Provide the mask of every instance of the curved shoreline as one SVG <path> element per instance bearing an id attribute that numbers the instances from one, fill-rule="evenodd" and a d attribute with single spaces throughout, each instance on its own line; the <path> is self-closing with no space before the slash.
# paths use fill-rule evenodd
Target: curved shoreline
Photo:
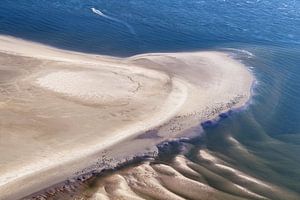
<path id="1" fill-rule="evenodd" d="M 157 158 L 161 150 L 165 149 L 166 147 L 174 145 L 174 143 L 191 142 L 198 138 L 202 137 L 201 135 L 203 131 L 198 133 L 201 134 L 199 135 L 188 137 L 177 138 L 170 140 L 163 141 L 156 145 L 157 151 L 151 152 L 146 152 L 142 155 L 133 156 L 133 157 L 126 159 L 126 161 L 118 163 L 116 166 L 110 167 L 101 168 L 101 169 L 90 170 L 86 173 L 81 174 L 76 177 L 64 181 L 48 187 L 24 197 L 25 200 L 33 199 L 46 198 L 54 196 L 58 193 L 65 192 L 71 194 L 79 187 L 87 181 L 88 181 L 94 177 L 100 177 L 131 166 L 150 159 L 151 160 Z M 245 109 L 250 105 L 251 97 L 245 104 L 240 107 L 226 111 L 221 113 L 215 118 L 204 121 L 199 124 L 203 129 L 212 127 L 218 125 L 218 123 L 234 114 L 239 112 Z M 256 85 L 254 80 L 252 88 Z M 208 122 L 210 123 L 207 126 L 206 123 Z M 225 115 L 226 117 L 221 116 Z"/>
<path id="2" fill-rule="evenodd" d="M 112 164 L 118 163 L 129 155 L 134 155 L 138 152 L 142 152 L 167 139 L 177 138 L 185 134 L 186 130 L 195 126 L 205 119 L 215 118 L 220 112 L 243 106 L 250 97 L 250 85 L 253 81 L 252 75 L 246 70 L 242 64 L 230 58 L 225 53 L 211 52 L 173 53 L 143 54 L 124 59 L 78 53 L 61 50 L 34 43 L 8 37 L 0 36 L 0 52 L 4 53 L 4 63 L 8 62 L 7 59 L 21 59 L 16 62 L 11 60 L 9 65 L 16 65 L 15 72 L 21 73 L 20 70 L 25 70 L 27 74 L 23 74 L 13 79 L 19 87 L 18 91 L 11 92 L 8 96 L 2 95 L 0 99 L 6 99 L 10 96 L 20 96 L 38 103 L 24 104 L 20 101 L 13 98 L 11 105 L 6 102 L 0 107 L 0 111 L 11 115 L 10 121 L 3 122 L 6 128 L 6 123 L 19 122 L 19 117 L 12 115 L 30 105 L 34 110 L 38 109 L 39 116 L 48 117 L 40 114 L 53 113 L 50 126 L 49 120 L 39 117 L 31 111 L 26 111 L 32 119 L 44 124 L 50 132 L 45 132 L 42 136 L 54 141 L 63 138 L 68 139 L 56 148 L 56 143 L 40 140 L 38 144 L 45 144 L 49 147 L 57 149 L 51 156 L 48 149 L 44 148 L 47 162 L 50 160 L 63 161 L 53 156 L 64 158 L 63 162 L 56 163 L 40 163 L 43 167 L 39 169 L 33 168 L 32 172 L 14 179 L 6 180 L 12 183 L 2 182 L 0 188 L 0 194 L 6 199 L 19 198 L 33 192 L 74 176 L 74 172 L 94 164 L 99 157 L 101 151 L 109 149 L 111 157 L 115 159 Z M 103 108 L 88 104 L 83 99 L 75 100 L 70 96 L 62 98 L 60 92 L 50 92 L 38 87 L 32 87 L 31 83 L 38 74 L 48 74 L 53 71 L 58 72 L 65 69 L 72 71 L 76 69 L 84 72 L 94 70 L 101 72 L 105 69 L 115 73 L 125 75 L 129 74 L 130 78 L 139 81 L 142 86 L 142 91 L 138 94 L 128 93 L 123 103 L 130 107 L 122 106 L 118 112 L 115 107 Z M 112 116 L 107 126 L 102 125 L 98 127 L 90 120 L 78 117 L 79 114 L 95 112 L 94 117 L 99 115 L 94 109 L 108 113 L 129 112 L 122 121 Z M 67 111 L 70 106 L 70 118 L 62 118 L 60 122 L 53 121 L 57 115 L 61 116 L 66 111 L 58 111 L 38 104 L 41 100 L 35 98 L 36 93 L 45 102 L 58 106 L 62 105 Z M 78 118 L 80 123 L 86 124 L 94 128 L 89 131 L 88 135 L 92 139 L 84 139 L 83 144 L 77 144 L 84 133 L 79 124 L 69 124 L 74 118 Z M 135 140 L 136 136 L 153 129 L 158 129 L 159 138 Z M 67 128 L 65 137 L 60 135 L 55 136 L 49 135 L 60 126 L 64 128 L 71 125 L 75 128 Z M 103 135 L 98 142 L 106 139 L 101 143 L 97 143 L 97 131 L 102 129 L 108 129 L 109 135 Z M 110 95 L 119 95 L 120 91 L 108 91 L 104 89 L 99 91 Z M 27 187 L 21 191 L 16 188 L 24 182 L 30 182 Z M 30 67 L 24 66 L 19 69 L 19 63 L 23 58 Z M 95 81 L 90 75 L 86 78 L 92 81 L 91 86 L 98 83 L 99 76 Z M 35 131 L 28 134 L 40 134 L 38 126 L 34 123 Z M 234 81 L 241 81 L 243 86 L 233 87 Z M 17 134 L 15 139 L 10 143 L 19 146 Z M 63 165 L 72 165 L 72 169 L 62 170 Z M 11 169 L 10 175 L 16 173 L 17 164 Z M 182 101 L 178 101 L 185 92 L 182 91 L 186 87 L 186 96 Z M 16 134 L 14 130 L 7 126 L 6 132 Z M 48 174 L 36 183 L 35 177 Z M 84 146 L 90 150 L 83 154 L 81 150 Z M 11 72 L 11 69 L 3 68 L 3 73 Z M 133 117 L 131 124 L 126 121 L 129 116 Z M 12 156 L 23 148 L 21 143 L 20 149 L 12 152 Z M 125 88 L 131 86 L 120 80 Z M 112 126 L 121 126 L 112 132 Z M 223 66 L 225 62 L 232 72 Z M 19 157 L 19 162 L 28 167 L 22 163 L 23 156 Z M 231 100 L 240 96 L 236 103 Z M 72 94 L 77 91 L 71 86 Z M 130 101 L 134 101 L 136 105 L 130 105 Z M 131 148 L 132 141 L 137 145 Z M 231 77 L 231 73 L 240 77 Z M 62 152 L 58 150 L 66 145 Z M 80 90 L 80 95 L 87 93 Z M 25 121 L 25 128 L 30 123 Z M 33 139 L 29 138 L 28 146 Z M 34 96 L 30 98 L 28 91 Z M 37 149 L 43 150 L 43 145 Z M 33 150 L 27 150 L 30 155 Z M 33 155 L 33 160 L 39 158 Z M 75 135 L 70 136 L 67 131 Z M 56 173 L 60 169 L 61 175 Z M 22 128 L 23 132 L 29 130 Z M 173 109 L 175 104 L 178 109 Z M 101 74 L 99 78 L 105 78 Z M 23 136 L 26 142 L 27 136 Z M 69 142 L 70 138 L 75 142 Z M 171 91 L 175 92 L 173 97 Z M 75 157 L 68 157 L 75 154 Z M 70 80 L 74 79 L 71 75 Z M 62 91 L 66 90 L 63 86 Z M 78 133 L 74 134 L 75 129 Z M 26 147 L 22 150 L 27 151 Z M 11 166 L 8 161 L 7 165 Z"/>

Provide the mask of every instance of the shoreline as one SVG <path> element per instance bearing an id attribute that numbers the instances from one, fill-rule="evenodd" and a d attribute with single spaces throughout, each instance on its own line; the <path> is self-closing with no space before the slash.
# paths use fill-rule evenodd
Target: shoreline
<path id="1" fill-rule="evenodd" d="M 116 171 L 121 170 L 125 168 L 137 165 L 142 162 L 150 160 L 156 160 L 159 156 L 160 151 L 161 151 L 169 146 L 175 145 L 184 142 L 192 142 L 198 139 L 203 137 L 202 134 L 206 128 L 210 128 L 218 125 L 218 123 L 227 118 L 247 108 L 250 104 L 251 98 L 245 104 L 240 107 L 235 108 L 231 110 L 221 113 L 216 117 L 200 123 L 199 125 L 204 129 L 196 135 L 189 137 L 175 138 L 171 140 L 162 141 L 162 142 L 156 145 L 157 151 L 151 152 L 147 152 L 141 155 L 134 156 L 127 160 L 123 162 L 118 163 L 117 166 L 113 167 L 104 168 L 100 170 L 89 171 L 89 172 L 79 175 L 76 177 L 64 181 L 48 187 L 39 191 L 29 195 L 21 199 L 27 200 L 43 198 L 50 198 L 55 195 L 59 192 L 68 193 L 72 194 L 79 187 L 87 181 L 93 178 L 97 178 L 105 176 L 110 174 Z M 253 87 L 256 85 L 255 80 L 253 83 Z M 207 122 L 212 122 L 208 124 L 210 125 L 206 125 Z M 226 117 L 222 117 L 222 115 L 226 115 Z"/>
<path id="2" fill-rule="evenodd" d="M 122 161 L 125 157 L 152 147 L 161 141 L 180 137 L 186 130 L 199 124 L 202 115 L 210 119 L 221 113 L 217 111 L 210 113 L 211 109 L 222 111 L 241 107 L 251 98 L 251 92 L 248 84 L 253 83 L 253 77 L 243 64 L 237 62 L 224 53 L 212 52 L 174 53 L 143 54 L 127 58 L 114 58 L 60 50 L 38 44 L 12 38 L 2 41 L 5 37 L 0 36 L 1 50 L 8 59 L 14 56 L 20 59 L 29 59 L 28 63 L 42 62 L 29 72 L 30 76 L 24 75 L 21 79 L 17 77 L 16 81 L 23 81 L 33 94 L 40 94 L 43 99 L 54 105 L 61 105 L 70 106 L 70 112 L 78 107 L 80 113 L 91 112 L 91 108 L 100 109 L 98 105 L 117 104 L 122 105 L 119 112 L 131 110 L 125 117 L 134 116 L 133 125 L 125 121 L 121 121 L 127 129 L 120 127 L 115 136 L 103 136 L 99 138 L 107 138 L 105 144 L 96 144 L 95 149 L 91 148 L 93 141 L 86 139 L 86 143 L 81 147 L 77 147 L 76 142 L 63 144 L 59 148 L 66 148 L 60 152 L 63 156 L 75 154 L 73 160 L 69 158 L 57 166 L 48 169 L 44 167 L 27 175 L 11 179 L 11 183 L 23 184 L 22 182 L 30 180 L 33 185 L 17 194 L 10 196 L 11 192 L 8 185 L 14 188 L 16 184 L 11 185 L 3 182 L 0 191 L 7 192 L 6 199 L 20 198 L 30 192 L 39 191 L 40 183 L 35 182 L 34 177 L 47 173 L 49 178 L 45 177 L 42 187 L 47 188 L 46 184 L 61 182 L 53 175 L 50 179 L 51 174 L 58 177 L 57 170 L 64 166 L 72 163 L 78 167 L 70 169 L 59 175 L 60 179 L 66 180 L 74 175 L 74 169 L 78 170 L 93 164 L 99 157 L 101 151 L 109 148 L 111 158 Z M 232 91 L 232 80 L 221 79 L 225 74 L 230 75 L 220 64 L 225 62 L 231 66 L 235 73 L 246 77 L 250 80 L 244 81 L 245 88 L 241 87 Z M 158 129 L 159 138 L 139 140 L 135 148 L 130 147 L 135 137 L 153 129 Z M 87 80 L 92 80 L 91 87 L 88 91 L 78 89 L 78 86 L 74 87 L 78 79 L 73 77 L 83 77 Z M 151 118 L 143 112 L 149 112 L 147 101 L 156 103 L 152 109 L 156 109 Z M 36 77 L 46 81 L 46 86 L 31 86 Z M 113 124 L 119 123 L 113 115 L 107 127 L 102 125 L 103 129 L 109 130 Z M 234 91 L 245 93 L 235 102 L 230 105 L 231 98 L 236 98 Z M 107 84 L 108 89 L 99 90 L 93 88 L 95 84 Z M 112 113 L 116 112 L 115 106 L 100 111 Z M 225 92 L 217 83 L 225 81 L 227 87 Z M 136 104 L 141 106 L 135 109 L 135 104 L 128 108 L 128 102 L 135 100 Z M 85 146 L 90 148 L 89 153 L 83 154 L 80 150 Z M 217 104 L 211 103 L 209 98 L 204 100 L 210 94 L 212 99 L 218 98 Z M 210 92 L 211 87 L 221 91 L 219 95 Z M 121 90 L 118 82 L 110 82 L 113 78 L 123 83 Z M 90 86 L 89 82 L 82 80 L 80 85 Z M 198 104 L 210 102 L 211 108 Z M 213 65 L 218 69 L 208 69 L 206 65 Z M 205 74 L 200 76 L 205 80 L 199 80 L 199 74 L 195 76 L 196 72 Z M 104 82 L 98 82 L 98 74 L 105 80 Z M 136 94 L 131 92 L 141 88 L 142 92 Z M 202 67 L 194 66 L 197 62 L 204 63 Z M 89 135 L 92 139 L 97 136 L 96 132 Z M 52 126 L 47 129 L 57 128 L 55 124 L 60 125 L 55 122 Z M 135 119 L 144 119 L 136 125 Z M 53 77 L 46 77 L 52 73 L 58 73 Z M 123 147 L 119 150 L 113 147 L 118 145 Z M 187 68 L 180 68 L 181 64 L 186 64 Z M 54 117 L 57 111 L 50 109 Z M 5 112 L 12 112 L 4 106 Z M 18 138 L 12 142 L 18 145 Z M 71 82 L 70 88 L 64 87 Z M 73 69 L 75 64 L 79 72 Z M 12 92 L 12 96 L 21 92 Z M 39 102 L 40 100 L 33 97 L 34 101 Z M 82 137 L 79 129 L 78 138 Z M 94 80 L 95 73 L 89 71 L 95 71 L 97 76 Z M 45 133 L 45 137 L 49 137 L 49 133 Z M 35 110 L 36 104 L 31 104 Z M 194 114 L 194 109 L 200 111 Z M 14 122 L 19 119 L 11 118 Z M 64 79 L 57 79 L 60 75 Z M 70 116 L 77 116 L 72 112 Z M 89 120 L 85 122 L 93 125 Z M 24 48 L 28 51 L 23 54 Z M 56 67 L 61 64 L 65 67 Z M 108 96 L 101 97 L 102 93 Z M 15 71 L 19 73 L 18 66 Z M 57 140 L 58 135 L 52 139 Z M 69 144 L 72 148 L 67 150 Z M 216 82 L 211 82 L 210 77 Z M 38 118 L 43 123 L 44 119 Z M 27 93 L 20 96 L 28 96 Z M 87 101 L 86 96 L 91 97 Z M 226 101 L 221 97 L 227 97 Z M 116 99 L 112 103 L 110 99 Z M 74 133 L 70 127 L 70 133 Z M 17 100 L 15 105 L 20 104 Z M 66 127 L 63 122 L 62 128 Z M 240 81 L 244 79 L 235 78 Z M 11 54 L 15 50 L 15 55 Z M 24 70 L 28 70 L 25 65 Z M 123 102 L 118 102 L 121 98 Z M 95 112 L 95 117 L 99 114 Z M 64 137 L 69 138 L 69 134 Z M 84 158 L 88 155 L 89 159 Z M 83 67 L 79 65 L 87 65 Z M 202 84 L 206 84 L 204 88 Z M 108 145 L 107 141 L 111 141 Z"/>

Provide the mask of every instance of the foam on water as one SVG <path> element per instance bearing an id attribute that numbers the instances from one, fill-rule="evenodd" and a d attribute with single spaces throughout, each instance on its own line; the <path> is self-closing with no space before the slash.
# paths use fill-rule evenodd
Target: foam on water
<path id="1" fill-rule="evenodd" d="M 236 54 L 241 56 L 245 56 L 247 58 L 253 58 L 254 56 L 254 54 L 249 51 L 243 49 L 229 48 L 220 48 L 223 50 L 234 52 Z"/>

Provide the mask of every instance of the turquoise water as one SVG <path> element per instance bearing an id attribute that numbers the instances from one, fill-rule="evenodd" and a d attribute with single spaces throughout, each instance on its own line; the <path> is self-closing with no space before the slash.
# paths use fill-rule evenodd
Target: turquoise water
<path id="1" fill-rule="evenodd" d="M 215 127 L 207 128 L 206 133 L 205 146 L 212 151 L 221 153 L 227 156 L 227 161 L 256 176 L 300 194 L 300 73 L 300 1 L 294 0 L 250 0 L 246 1 L 230 0 L 180 0 L 166 1 L 160 0 L 146 1 L 134 0 L 122 1 L 112 0 L 108 1 L 100 0 L 71 0 L 67 1 L 59 0 L 0 0 L 0 33 L 32 40 L 67 49 L 111 55 L 126 56 L 148 52 L 169 52 L 203 50 L 219 50 L 231 52 L 233 56 L 245 63 L 255 74 L 257 82 L 253 90 L 253 96 L 247 108 L 223 120 Z M 249 152 L 246 154 L 240 152 L 225 139 L 229 136 L 233 137 Z"/>

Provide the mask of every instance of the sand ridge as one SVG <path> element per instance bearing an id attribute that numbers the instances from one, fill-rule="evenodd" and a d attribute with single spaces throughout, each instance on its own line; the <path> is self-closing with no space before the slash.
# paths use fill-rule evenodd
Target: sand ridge
<path id="1" fill-rule="evenodd" d="M 236 107 L 242 106 L 249 98 L 253 77 L 244 65 L 220 52 L 161 53 L 139 55 L 128 58 L 119 58 L 79 53 L 57 49 L 40 44 L 0 35 L 0 64 L 1 76 L 5 77 L 5 82 L 0 84 L 0 107 L 1 137 L 0 144 L 2 163 L 0 167 L 0 190 L 1 198 L 8 199 L 19 198 L 71 177 L 80 170 L 93 164 L 98 159 L 101 152 L 110 148 L 112 157 L 121 159 L 129 155 L 149 148 L 167 139 L 174 138 L 182 135 L 185 130 L 198 125 L 202 121 L 214 118 L 220 113 Z M 155 129 L 159 137 L 148 139 L 133 139 L 138 135 Z M 26 186 L 17 188 L 25 182 Z M 135 142 L 134 146 L 129 144 Z"/>
<path id="2" fill-rule="evenodd" d="M 239 170 L 237 166 L 231 165 L 225 161 L 220 153 L 216 155 L 205 148 L 194 145 L 188 142 L 180 142 L 176 144 L 182 147 L 188 147 L 188 151 L 181 151 L 170 158 L 145 161 L 136 165 L 131 165 L 116 171 L 112 171 L 101 176 L 92 178 L 84 183 L 78 188 L 72 192 L 67 192 L 64 190 L 57 192 L 53 197 L 62 197 L 65 199 L 72 199 L 95 200 L 99 198 L 108 199 L 190 199 L 209 200 L 213 199 L 217 200 L 222 199 L 234 200 L 251 199 L 298 199 L 297 194 L 271 183 L 260 180 L 246 173 Z M 191 152 L 200 156 L 191 156 Z M 48 197 L 49 193 L 43 193 Z M 180 147 L 177 149 L 185 149 Z"/>

